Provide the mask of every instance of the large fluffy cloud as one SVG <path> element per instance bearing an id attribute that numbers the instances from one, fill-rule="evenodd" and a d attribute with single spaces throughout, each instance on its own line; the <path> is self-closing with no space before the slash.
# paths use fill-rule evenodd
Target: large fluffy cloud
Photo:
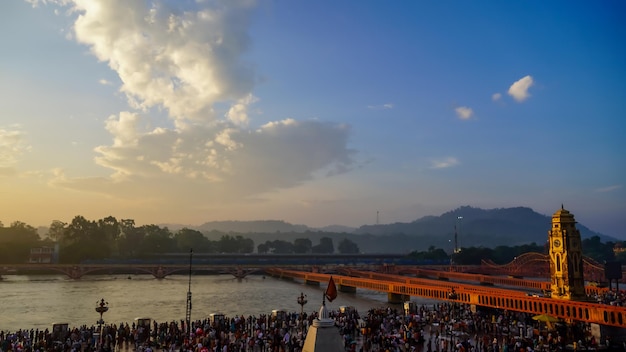
<path id="1" fill-rule="evenodd" d="M 231 197 L 244 197 L 297 185 L 321 173 L 334 174 L 350 170 L 353 152 L 347 148 L 349 127 L 340 124 L 288 119 L 269 123 L 257 128 L 251 128 L 249 106 L 260 100 L 252 94 L 256 75 L 251 65 L 241 59 L 249 46 L 248 28 L 254 3 L 247 0 L 210 1 L 80 0 L 59 0 L 70 7 L 70 15 L 75 16 L 74 36 L 77 41 L 88 46 L 91 52 L 118 74 L 121 82 L 120 90 L 128 99 L 130 110 L 108 117 L 105 127 L 112 137 L 112 144 L 97 147 L 96 163 L 113 171 L 112 178 L 68 178 L 61 172 L 57 174 L 53 184 L 75 189 L 129 197 L 152 194 L 162 199 L 168 196 L 219 202 Z M 166 125 L 150 115 L 154 108 L 163 109 L 175 123 Z"/>
<path id="2" fill-rule="evenodd" d="M 241 56 L 247 49 L 250 41 L 247 32 L 252 1 L 241 0 L 205 2 L 191 8 L 189 2 L 183 1 L 178 2 L 111 0 L 74 0 L 73 11 L 79 14 L 74 25 L 76 40 L 89 46 L 93 54 L 100 60 L 106 62 L 119 76 L 122 82 L 120 90 L 126 94 L 132 106 L 138 108 L 148 108 L 154 106 L 164 106 L 175 119 L 197 118 L 204 119 L 213 117 L 212 107 L 215 102 L 237 100 L 249 93 L 253 85 L 254 77 L 252 67 L 241 60 Z"/>
<path id="3" fill-rule="evenodd" d="M 508 94 L 512 97 L 518 102 L 523 102 L 531 96 L 528 91 L 530 87 L 534 84 L 533 78 L 529 75 L 527 75 L 512 84 L 508 90 Z"/>

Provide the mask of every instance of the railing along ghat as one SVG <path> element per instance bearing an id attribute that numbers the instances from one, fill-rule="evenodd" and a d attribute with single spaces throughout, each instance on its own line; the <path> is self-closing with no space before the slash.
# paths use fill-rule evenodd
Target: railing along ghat
<path id="1" fill-rule="evenodd" d="M 427 277 L 436 278 L 442 280 L 447 280 L 451 279 L 456 280 L 476 282 L 482 285 L 495 285 L 516 287 L 544 292 L 552 290 L 550 281 L 533 280 L 510 277 L 500 277 L 481 274 L 462 273 L 418 268 L 403 268 L 399 270 L 400 273 L 411 274 L 423 277 Z M 585 290 L 587 295 L 591 295 L 602 294 L 610 289 L 607 287 L 601 287 L 590 285 L 586 285 Z"/>
<path id="2" fill-rule="evenodd" d="M 595 303 L 561 300 L 549 298 L 533 297 L 519 294 L 519 291 L 509 290 L 502 290 L 507 292 L 494 291 L 486 289 L 477 290 L 476 286 L 457 283 L 455 287 L 456 299 L 450 299 L 451 288 L 439 285 L 404 283 L 364 278 L 358 278 L 332 274 L 334 282 L 338 285 L 341 292 L 343 288 L 359 288 L 407 296 L 419 296 L 433 299 L 522 312 L 533 314 L 548 314 L 558 318 L 626 328 L 626 307 L 621 307 Z M 298 279 L 310 282 L 327 283 L 331 275 L 327 274 L 301 272 L 278 269 L 266 269 L 267 274 L 282 278 Z"/>

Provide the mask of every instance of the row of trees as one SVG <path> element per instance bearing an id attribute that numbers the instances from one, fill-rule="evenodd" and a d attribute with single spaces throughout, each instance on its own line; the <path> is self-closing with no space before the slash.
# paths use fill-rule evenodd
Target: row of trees
<path id="1" fill-rule="evenodd" d="M 330 254 L 335 252 L 332 238 L 328 237 L 322 237 L 319 244 L 314 246 L 313 245 L 311 240 L 307 238 L 298 238 L 294 240 L 294 244 L 283 240 L 266 241 L 258 246 L 258 253 L 274 253 L 289 254 L 293 253 L 297 254 L 314 253 L 322 253 Z M 337 249 L 339 253 L 348 254 L 355 254 L 359 253 L 359 248 L 357 244 L 346 238 L 345 238 L 340 241 Z"/>
<path id="2" fill-rule="evenodd" d="M 42 241 L 41 241 L 37 231 L 34 227 L 28 225 L 22 222 L 15 222 L 10 225 L 10 227 L 4 227 L 0 221 L 0 263 L 24 263 L 28 257 L 30 252 L 30 248 L 41 245 Z"/>
<path id="3" fill-rule="evenodd" d="M 76 216 L 69 224 L 59 221 L 53 221 L 48 230 L 47 238 L 42 240 L 35 228 L 20 222 L 16 222 L 5 228 L 0 222 L 0 263 L 23 263 L 28 261 L 30 249 L 35 247 L 59 245 L 59 263 L 79 263 L 85 260 L 97 260 L 115 257 L 122 258 L 140 258 L 144 256 L 167 253 L 185 252 L 192 248 L 197 253 L 252 253 L 255 249 L 253 240 L 234 233 L 222 233 L 218 240 L 210 240 L 200 231 L 184 228 L 173 233 L 168 228 L 155 225 L 136 226 L 134 220 L 125 219 L 119 220 L 112 216 L 92 222 L 81 216 Z M 313 245 L 309 239 L 299 238 L 292 243 L 280 240 L 264 242 L 257 247 L 258 253 L 335 253 L 333 241 L 330 237 L 324 237 L 318 245 Z M 349 240 L 345 239 L 340 242 L 338 249 L 339 253 L 359 253 L 358 245 Z M 216 233 L 210 233 L 215 237 Z"/>
<path id="4" fill-rule="evenodd" d="M 126 219 L 118 220 L 114 217 L 108 217 L 95 221 L 88 220 L 81 216 L 76 216 L 70 224 L 59 221 L 53 221 L 45 238 L 41 239 L 36 228 L 21 222 L 15 222 L 6 228 L 0 221 L 0 263 L 22 263 L 27 262 L 31 248 L 58 244 L 60 248 L 59 261 L 65 263 L 77 263 L 89 259 L 102 259 L 114 257 L 127 258 L 138 258 L 148 255 L 177 252 L 186 252 L 192 247 L 196 253 L 252 253 L 255 249 L 253 240 L 236 233 L 226 233 L 211 231 L 206 235 L 199 231 L 187 228 L 172 232 L 168 228 L 155 225 L 136 226 L 134 220 Z M 547 247 L 533 243 L 519 246 L 498 246 L 494 248 L 476 247 L 464 248 L 461 252 L 454 254 L 454 263 L 467 265 L 480 264 L 481 259 L 492 259 L 495 263 L 504 264 L 525 252 L 538 252 L 547 253 Z M 308 238 L 295 238 L 293 242 L 282 240 L 269 240 L 256 246 L 257 253 L 336 253 L 332 237 L 320 237 L 317 246 Z M 614 253 L 615 242 L 602 243 L 598 235 L 582 240 L 583 253 L 601 263 L 607 261 L 619 261 L 626 262 L 626 251 Z M 443 249 L 432 246 L 427 251 L 410 253 L 411 255 L 423 260 L 442 261 L 449 260 L 450 256 Z M 358 244 L 344 237 L 338 244 L 337 253 L 360 253 Z"/>
<path id="5" fill-rule="evenodd" d="M 505 264 L 510 262 L 523 253 L 534 252 L 548 254 L 548 249 L 547 245 L 540 245 L 533 243 L 516 246 L 498 246 L 494 248 L 478 247 L 474 247 L 464 248 L 460 251 L 451 255 L 441 248 L 436 248 L 432 246 L 426 251 L 416 251 L 409 254 L 411 256 L 421 260 L 443 262 L 452 260 L 455 264 L 462 265 L 480 265 L 482 260 L 491 260 L 498 264 Z M 615 242 L 610 242 L 602 243 L 598 235 L 582 240 L 582 244 L 583 254 L 601 263 L 613 261 L 620 261 L 626 264 L 626 251 L 615 253 Z"/>

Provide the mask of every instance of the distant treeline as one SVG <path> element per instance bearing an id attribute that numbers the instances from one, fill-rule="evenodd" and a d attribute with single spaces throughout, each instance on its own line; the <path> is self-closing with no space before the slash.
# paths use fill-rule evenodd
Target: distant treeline
<path id="1" fill-rule="evenodd" d="M 294 254 L 303 253 L 361 253 L 359 238 L 369 242 L 367 253 L 407 253 L 414 239 L 406 235 L 357 235 L 353 234 L 312 231 L 288 233 L 241 233 L 213 231 L 205 233 L 193 229 L 185 228 L 172 232 L 168 228 L 155 225 L 136 226 L 134 220 L 126 219 L 118 220 L 111 216 L 91 222 L 82 216 L 76 216 L 70 224 L 53 220 L 43 240 L 35 228 L 22 222 L 15 222 L 6 228 L 0 221 L 0 263 L 28 263 L 31 248 L 46 246 L 51 247 L 59 245 L 59 263 L 79 263 L 86 260 L 96 260 L 110 258 L 139 258 L 165 253 L 188 252 L 191 247 L 195 253 L 251 253 L 255 251 L 259 253 Z M 453 261 L 458 264 L 480 264 L 481 259 L 489 259 L 497 263 L 504 264 L 523 253 L 530 252 L 548 252 L 544 246 L 533 243 L 517 246 L 498 246 L 494 248 L 478 247 L 463 248 L 459 253 L 454 254 Z M 614 253 L 615 242 L 602 243 L 597 235 L 582 241 L 584 254 L 600 262 L 619 260 L 626 263 L 626 252 Z M 441 240 L 433 236 L 430 247 L 425 251 L 412 251 L 409 255 L 419 259 L 440 261 L 450 257 L 450 253 L 443 249 L 434 246 Z M 374 251 L 370 247 L 372 243 L 383 243 L 387 244 Z M 429 241 L 428 237 L 418 236 L 421 242 Z M 401 248 L 402 250 L 390 250 L 385 248 Z M 392 242 L 396 247 L 386 247 Z M 335 249 L 334 240 L 339 244 Z M 255 239 L 259 243 L 255 248 Z"/>
<path id="2" fill-rule="evenodd" d="M 458 265 L 480 265 L 483 260 L 490 260 L 498 264 L 505 264 L 510 262 L 522 254 L 532 252 L 547 254 L 548 250 L 547 245 L 540 245 L 533 243 L 516 246 L 496 246 L 495 248 L 477 247 L 473 247 L 463 248 L 456 253 L 452 254 L 446 253 L 443 249 L 432 246 L 426 251 L 417 251 L 410 253 L 410 256 L 419 260 L 441 260 L 448 258 Z M 619 252 L 616 254 L 614 250 L 616 243 L 610 242 L 602 243 L 597 235 L 582 241 L 583 254 L 601 263 L 607 261 L 620 261 L 626 264 L 626 251 Z"/>
<path id="3" fill-rule="evenodd" d="M 35 228 L 22 222 L 13 222 L 10 227 L 4 227 L 0 222 L 0 263 L 23 263 L 28 262 L 31 248 L 44 246 L 51 247 L 58 245 L 59 250 L 58 261 L 62 263 L 78 263 L 88 260 L 96 260 L 108 258 L 139 258 L 166 253 L 188 252 L 191 247 L 195 253 L 253 253 L 255 248 L 253 240 L 236 233 L 212 233 L 213 236 L 219 235 L 219 239 L 211 240 L 200 231 L 184 228 L 172 233 L 168 228 L 154 225 L 135 226 L 134 220 L 123 219 L 119 221 L 114 217 L 108 217 L 95 221 L 88 220 L 81 216 L 77 216 L 68 224 L 58 221 L 52 221 L 45 239 L 41 239 Z M 297 238 L 292 242 L 281 240 L 267 241 L 258 245 L 256 250 L 260 253 L 335 253 L 335 248 L 331 237 L 320 238 L 320 243 L 315 246 L 309 238 Z M 345 238 L 340 240 L 337 249 L 338 253 L 359 253 L 358 245 Z"/>

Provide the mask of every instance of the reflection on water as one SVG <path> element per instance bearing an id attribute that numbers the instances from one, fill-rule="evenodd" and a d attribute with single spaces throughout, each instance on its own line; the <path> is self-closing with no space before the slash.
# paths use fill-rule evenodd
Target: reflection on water
<path id="1" fill-rule="evenodd" d="M 0 302 L 0 330 L 11 330 L 37 328 L 41 329 L 50 328 L 53 322 L 68 322 L 70 326 L 95 325 L 100 316 L 94 309 L 102 297 L 109 303 L 109 311 L 103 315 L 106 323 L 132 322 L 136 317 L 150 317 L 159 322 L 184 319 L 188 286 L 188 275 L 175 275 L 159 280 L 149 275 L 90 275 L 78 280 L 72 280 L 64 276 L 50 275 L 24 276 L 7 274 L 0 283 L 2 298 Z M 220 312 L 228 316 L 269 314 L 272 309 L 282 309 L 292 312 L 301 311 L 296 299 L 302 292 L 308 296 L 307 312 L 317 311 L 321 304 L 324 286 L 311 286 L 296 282 L 290 282 L 268 277 L 252 275 L 240 280 L 228 275 L 192 276 L 192 319 L 203 319 L 213 312 Z M 359 289 L 357 294 L 340 293 L 337 299 L 326 305 L 331 309 L 336 309 L 340 306 L 354 306 L 360 311 L 387 305 L 387 294 Z M 419 304 L 432 304 L 432 301 L 414 297 L 411 299 Z"/>

